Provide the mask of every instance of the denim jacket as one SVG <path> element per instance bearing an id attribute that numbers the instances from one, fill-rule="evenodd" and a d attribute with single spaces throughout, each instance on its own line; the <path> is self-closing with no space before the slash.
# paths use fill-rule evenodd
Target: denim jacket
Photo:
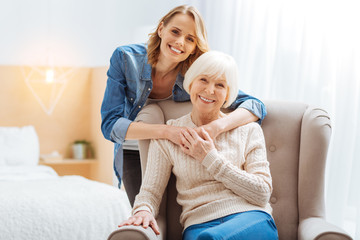
<path id="1" fill-rule="evenodd" d="M 120 188 L 123 165 L 123 154 L 122 147 L 129 125 L 136 117 L 144 105 L 153 87 L 151 76 L 152 68 L 148 63 L 146 44 L 133 44 L 119 47 L 115 50 L 110 60 L 110 66 L 107 73 L 108 79 L 103 101 L 101 108 L 101 115 L 102 119 L 101 128 L 103 134 L 105 138 L 115 143 L 114 154 L 114 167 L 115 173 L 119 181 Z M 247 109 L 259 118 L 259 125 L 266 115 L 265 106 L 261 101 L 239 90 L 237 98 L 229 108 L 234 109 L 241 107 Z M 178 74 L 173 90 L 173 100 L 177 102 L 189 101 L 190 97 L 183 87 L 183 83 L 184 77 L 180 74 Z"/>

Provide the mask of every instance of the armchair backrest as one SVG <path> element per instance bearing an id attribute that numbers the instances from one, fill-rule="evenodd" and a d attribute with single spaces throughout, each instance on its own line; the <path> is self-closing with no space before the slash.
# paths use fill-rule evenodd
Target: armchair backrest
<path id="1" fill-rule="evenodd" d="M 314 217 L 324 217 L 324 176 L 326 159 L 331 133 L 331 126 L 330 119 L 327 113 L 323 109 L 313 108 L 303 103 L 283 102 L 276 102 L 273 101 L 265 103 L 267 108 L 268 114 L 264 121 L 262 126 L 265 137 L 267 152 L 267 156 L 270 163 L 270 167 L 273 180 L 273 191 L 270 201 L 273 208 L 273 215 L 278 228 L 280 239 L 297 239 L 297 234 L 299 223 L 303 218 Z"/>

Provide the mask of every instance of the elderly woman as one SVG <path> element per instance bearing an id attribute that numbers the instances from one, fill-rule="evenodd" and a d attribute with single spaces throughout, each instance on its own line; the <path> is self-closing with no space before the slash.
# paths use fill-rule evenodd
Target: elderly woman
<path id="1" fill-rule="evenodd" d="M 237 67 L 233 58 L 221 52 L 211 51 L 203 54 L 194 62 L 185 75 L 184 88 L 189 94 L 193 107 L 190 113 L 178 119 L 168 121 L 168 125 L 188 127 L 180 133 L 183 144 L 179 146 L 167 140 L 152 140 L 149 149 L 148 161 L 144 179 L 140 192 L 136 197 L 133 210 L 133 216 L 118 226 L 129 225 L 141 225 L 146 229 L 149 225 L 157 235 L 159 231 L 155 218 L 159 210 L 159 206 L 171 172 L 175 174 L 178 194 L 177 201 L 182 207 L 180 222 L 184 226 L 183 239 L 278 239 L 277 228 L 271 215 L 272 209 L 268 202 L 272 191 L 272 181 L 266 154 L 264 138 L 261 127 L 256 123 L 250 123 L 220 134 L 214 142 L 204 129 L 199 132 L 194 129 L 226 116 L 220 108 L 229 106 L 237 97 Z"/>

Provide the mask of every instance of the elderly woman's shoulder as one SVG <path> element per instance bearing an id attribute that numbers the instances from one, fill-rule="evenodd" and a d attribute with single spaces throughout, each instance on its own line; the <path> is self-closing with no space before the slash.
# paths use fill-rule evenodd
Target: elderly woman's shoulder
<path id="1" fill-rule="evenodd" d="M 236 132 L 234 136 L 238 136 L 238 139 L 264 139 L 264 135 L 263 131 L 261 127 L 258 123 L 254 122 L 252 122 L 247 124 L 246 124 L 237 128 L 236 128 L 235 132 Z"/>
<path id="2" fill-rule="evenodd" d="M 255 122 L 252 122 L 247 124 L 248 125 L 252 128 L 257 129 L 262 129 L 261 125 L 259 123 Z"/>
<path id="3" fill-rule="evenodd" d="M 176 119 L 171 119 L 166 122 L 167 125 L 175 126 L 178 127 L 183 126 L 187 126 L 189 127 L 194 126 L 193 122 L 192 122 L 190 113 L 189 113 L 185 115 Z"/>
<path id="4" fill-rule="evenodd" d="M 237 128 L 238 131 L 253 132 L 263 132 L 262 127 L 256 122 L 253 122 L 246 124 Z"/>

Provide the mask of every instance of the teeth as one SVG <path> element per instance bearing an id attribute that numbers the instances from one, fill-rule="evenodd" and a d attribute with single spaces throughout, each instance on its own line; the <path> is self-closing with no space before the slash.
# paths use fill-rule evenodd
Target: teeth
<path id="1" fill-rule="evenodd" d="M 181 53 L 181 51 L 176 49 L 172 47 L 170 48 L 177 53 Z"/>
<path id="2" fill-rule="evenodd" d="M 210 102 L 208 103 L 214 102 L 214 100 L 207 99 L 201 96 L 199 96 L 200 98 L 201 99 L 206 102 Z"/>

